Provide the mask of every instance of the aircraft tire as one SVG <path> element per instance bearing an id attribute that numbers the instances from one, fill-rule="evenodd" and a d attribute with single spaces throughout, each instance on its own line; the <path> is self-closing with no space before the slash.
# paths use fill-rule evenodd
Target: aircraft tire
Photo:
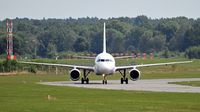
<path id="1" fill-rule="evenodd" d="M 86 79 L 86 84 L 89 84 L 89 78 Z"/>
<path id="2" fill-rule="evenodd" d="M 121 84 L 123 84 L 123 80 L 124 81 L 122 77 L 121 79 Z"/>
<path id="3" fill-rule="evenodd" d="M 125 79 L 126 84 L 128 84 L 128 78 Z"/>
<path id="4" fill-rule="evenodd" d="M 81 84 L 84 84 L 84 80 L 85 79 L 81 78 Z"/>
<path id="5" fill-rule="evenodd" d="M 105 84 L 107 84 L 107 80 L 105 80 Z"/>

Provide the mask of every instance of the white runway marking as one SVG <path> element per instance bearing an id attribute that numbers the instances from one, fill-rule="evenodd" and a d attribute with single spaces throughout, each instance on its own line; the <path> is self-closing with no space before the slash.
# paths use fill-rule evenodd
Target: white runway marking
<path id="1" fill-rule="evenodd" d="M 108 84 L 103 86 L 102 81 L 90 81 L 90 84 L 81 84 L 80 81 L 76 82 L 68 81 L 50 82 L 40 82 L 40 84 L 58 86 L 66 86 L 77 87 L 88 88 L 103 89 L 120 90 L 129 90 L 146 91 L 163 92 L 181 92 L 196 93 L 200 93 L 200 87 L 195 87 L 184 85 L 168 84 L 168 82 L 173 82 L 190 81 L 200 81 L 200 78 L 183 78 L 179 79 L 149 79 L 134 81 L 129 80 L 129 84 L 120 84 L 120 80 L 108 80 Z"/>

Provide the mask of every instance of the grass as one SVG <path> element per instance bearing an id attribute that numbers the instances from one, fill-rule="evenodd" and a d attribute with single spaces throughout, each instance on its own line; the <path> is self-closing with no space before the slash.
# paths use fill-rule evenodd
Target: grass
<path id="1" fill-rule="evenodd" d="M 168 112 L 199 112 L 200 108 L 200 95 L 193 93 L 171 93 L 153 92 L 131 91 L 104 90 L 92 89 L 65 87 L 48 86 L 36 84 L 35 82 L 44 81 L 51 81 L 64 80 L 65 76 L 45 75 L 41 76 L 33 75 L 21 75 L 19 76 L 8 76 L 0 77 L 0 112 L 61 112 L 65 111 L 74 112 L 100 112 L 104 111 L 109 112 L 119 112 L 123 111 L 128 112 L 139 112 L 137 111 L 149 112 L 153 111 L 155 112 L 159 112 L 163 111 Z"/>
<path id="2" fill-rule="evenodd" d="M 128 112 L 136 112 L 140 111 L 145 112 L 199 112 L 200 110 L 200 94 L 196 93 L 174 93 L 154 92 L 132 91 L 109 90 L 93 89 L 80 88 L 70 87 L 63 87 L 40 85 L 35 82 L 50 81 L 62 81 L 69 80 L 69 75 L 55 75 L 52 71 L 51 75 L 26 74 L 22 75 L 20 74 L 16 76 L 0 76 L 0 112 L 67 112 L 100 112 L 104 111 L 109 112 L 119 112 L 123 111 Z M 200 77 L 200 60 L 194 60 L 194 62 L 190 64 L 184 64 L 172 66 L 148 67 L 142 68 L 140 69 L 142 73 L 142 79 L 161 78 L 171 78 L 194 77 Z M 178 61 L 175 59 L 170 59 L 166 60 L 162 59 L 150 60 L 142 60 L 117 60 L 119 65 L 122 64 L 131 64 L 130 61 L 135 61 L 135 63 L 152 63 L 157 62 Z M 120 79 L 120 75 L 116 74 L 111 77 L 107 77 L 110 79 Z M 101 79 L 103 77 L 98 77 L 94 75 L 90 75 L 91 80 Z M 64 60 L 69 63 L 73 63 L 77 62 L 77 60 Z M 92 64 L 89 61 L 88 64 Z M 84 59 L 82 62 L 84 63 Z"/>
<path id="3" fill-rule="evenodd" d="M 174 84 L 187 85 L 191 86 L 200 87 L 200 81 L 184 81 L 180 82 L 170 82 L 170 84 Z"/>

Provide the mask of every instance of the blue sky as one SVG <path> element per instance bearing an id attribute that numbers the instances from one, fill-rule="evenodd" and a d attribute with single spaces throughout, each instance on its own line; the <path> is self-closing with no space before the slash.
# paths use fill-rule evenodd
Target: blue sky
<path id="1" fill-rule="evenodd" d="M 135 17 L 139 15 L 145 15 L 151 18 L 160 18 L 165 17 L 163 18 L 170 17 L 185 16 L 189 18 L 195 18 L 195 19 L 200 17 L 200 0 L 0 0 L 0 20 L 2 20 L 6 18 L 17 18 L 15 17 L 24 18 L 24 17 L 36 19 L 49 18 L 60 18 L 62 19 L 72 17 L 72 18 L 91 17 L 105 18 L 114 17 Z"/>

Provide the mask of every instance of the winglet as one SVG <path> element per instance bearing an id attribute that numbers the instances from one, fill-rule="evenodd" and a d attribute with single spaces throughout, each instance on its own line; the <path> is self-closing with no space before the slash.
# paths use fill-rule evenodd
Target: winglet
<path id="1" fill-rule="evenodd" d="M 103 40 L 103 53 L 106 53 L 106 24 L 104 22 L 104 27 Z"/>

